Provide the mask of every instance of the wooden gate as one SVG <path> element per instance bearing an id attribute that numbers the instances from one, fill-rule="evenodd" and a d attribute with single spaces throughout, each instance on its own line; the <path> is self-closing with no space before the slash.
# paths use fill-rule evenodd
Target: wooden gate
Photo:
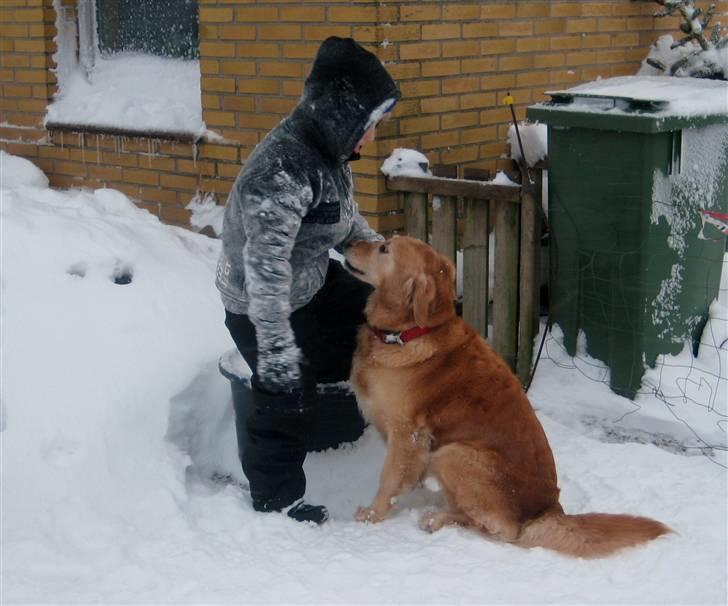
<path id="1" fill-rule="evenodd" d="M 539 260 L 541 228 L 541 171 L 530 170 L 523 180 L 525 185 L 501 185 L 479 180 L 438 177 L 393 177 L 386 180 L 389 190 L 402 192 L 406 234 L 427 242 L 458 265 L 457 251 L 462 249 L 462 316 L 485 338 L 490 338 L 494 348 L 525 383 L 530 375 L 534 338 L 538 331 L 540 271 Z M 494 272 L 493 293 L 488 292 L 491 264 Z M 490 259 L 490 237 L 495 237 L 494 259 Z"/>

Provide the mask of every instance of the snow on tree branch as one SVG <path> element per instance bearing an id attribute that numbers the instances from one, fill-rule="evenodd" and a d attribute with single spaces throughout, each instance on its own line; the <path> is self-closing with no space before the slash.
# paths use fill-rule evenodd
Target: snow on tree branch
<path id="1" fill-rule="evenodd" d="M 679 27 L 685 36 L 675 42 L 670 36 L 661 38 L 652 48 L 645 62 L 657 70 L 673 76 L 685 76 L 714 79 L 728 80 L 728 29 L 717 23 L 709 30 L 717 6 L 712 2 L 706 10 L 695 6 L 694 0 L 632 0 L 644 2 L 654 2 L 664 8 L 654 14 L 657 18 L 679 15 L 683 20 Z M 665 42 L 669 37 L 669 52 L 665 52 Z"/>

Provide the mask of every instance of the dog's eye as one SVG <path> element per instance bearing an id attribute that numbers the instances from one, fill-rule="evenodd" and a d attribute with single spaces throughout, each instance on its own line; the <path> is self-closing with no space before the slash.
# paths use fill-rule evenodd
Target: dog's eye
<path id="1" fill-rule="evenodd" d="M 379 251 L 381 253 L 388 253 L 388 249 L 386 245 L 387 244 L 382 244 L 381 246 L 380 244 Z"/>

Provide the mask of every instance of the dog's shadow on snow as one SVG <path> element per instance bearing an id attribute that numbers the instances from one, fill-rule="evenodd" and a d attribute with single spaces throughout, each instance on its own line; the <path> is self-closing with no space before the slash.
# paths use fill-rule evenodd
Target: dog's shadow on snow
<path id="1" fill-rule="evenodd" d="M 218 360 L 212 360 L 201 369 L 185 388 L 171 399 L 168 428 L 166 439 L 187 457 L 186 477 L 188 489 L 199 495 L 201 487 L 212 495 L 216 492 L 215 487 L 230 484 L 236 485 L 243 491 L 247 491 L 247 482 L 242 472 L 238 457 L 230 382 L 218 372 Z M 373 427 L 369 427 L 357 442 L 323 452 L 309 453 L 304 464 L 307 480 L 306 500 L 326 505 L 335 520 L 351 520 L 358 505 L 369 505 L 376 492 L 380 473 L 386 452 L 384 443 Z M 403 499 L 399 507 L 418 508 L 441 503 L 437 494 L 421 489 Z"/>

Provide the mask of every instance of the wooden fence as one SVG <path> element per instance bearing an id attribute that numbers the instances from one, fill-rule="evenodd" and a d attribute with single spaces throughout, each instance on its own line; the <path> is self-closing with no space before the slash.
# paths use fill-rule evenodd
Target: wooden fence
<path id="1" fill-rule="evenodd" d="M 457 264 L 457 250 L 462 248 L 462 315 L 483 337 L 488 338 L 490 324 L 491 344 L 525 384 L 530 374 L 534 339 L 538 330 L 540 277 L 539 256 L 542 224 L 541 203 L 541 170 L 531 170 L 522 179 L 524 185 L 499 185 L 469 178 L 427 177 L 394 177 L 387 180 L 388 189 L 402 193 L 404 201 L 405 233 L 429 243 Z M 494 235 L 495 241 L 493 265 L 494 273 L 493 293 L 489 293 L 489 276 L 491 264 L 489 242 Z M 458 200 L 462 209 L 458 214 Z"/>

